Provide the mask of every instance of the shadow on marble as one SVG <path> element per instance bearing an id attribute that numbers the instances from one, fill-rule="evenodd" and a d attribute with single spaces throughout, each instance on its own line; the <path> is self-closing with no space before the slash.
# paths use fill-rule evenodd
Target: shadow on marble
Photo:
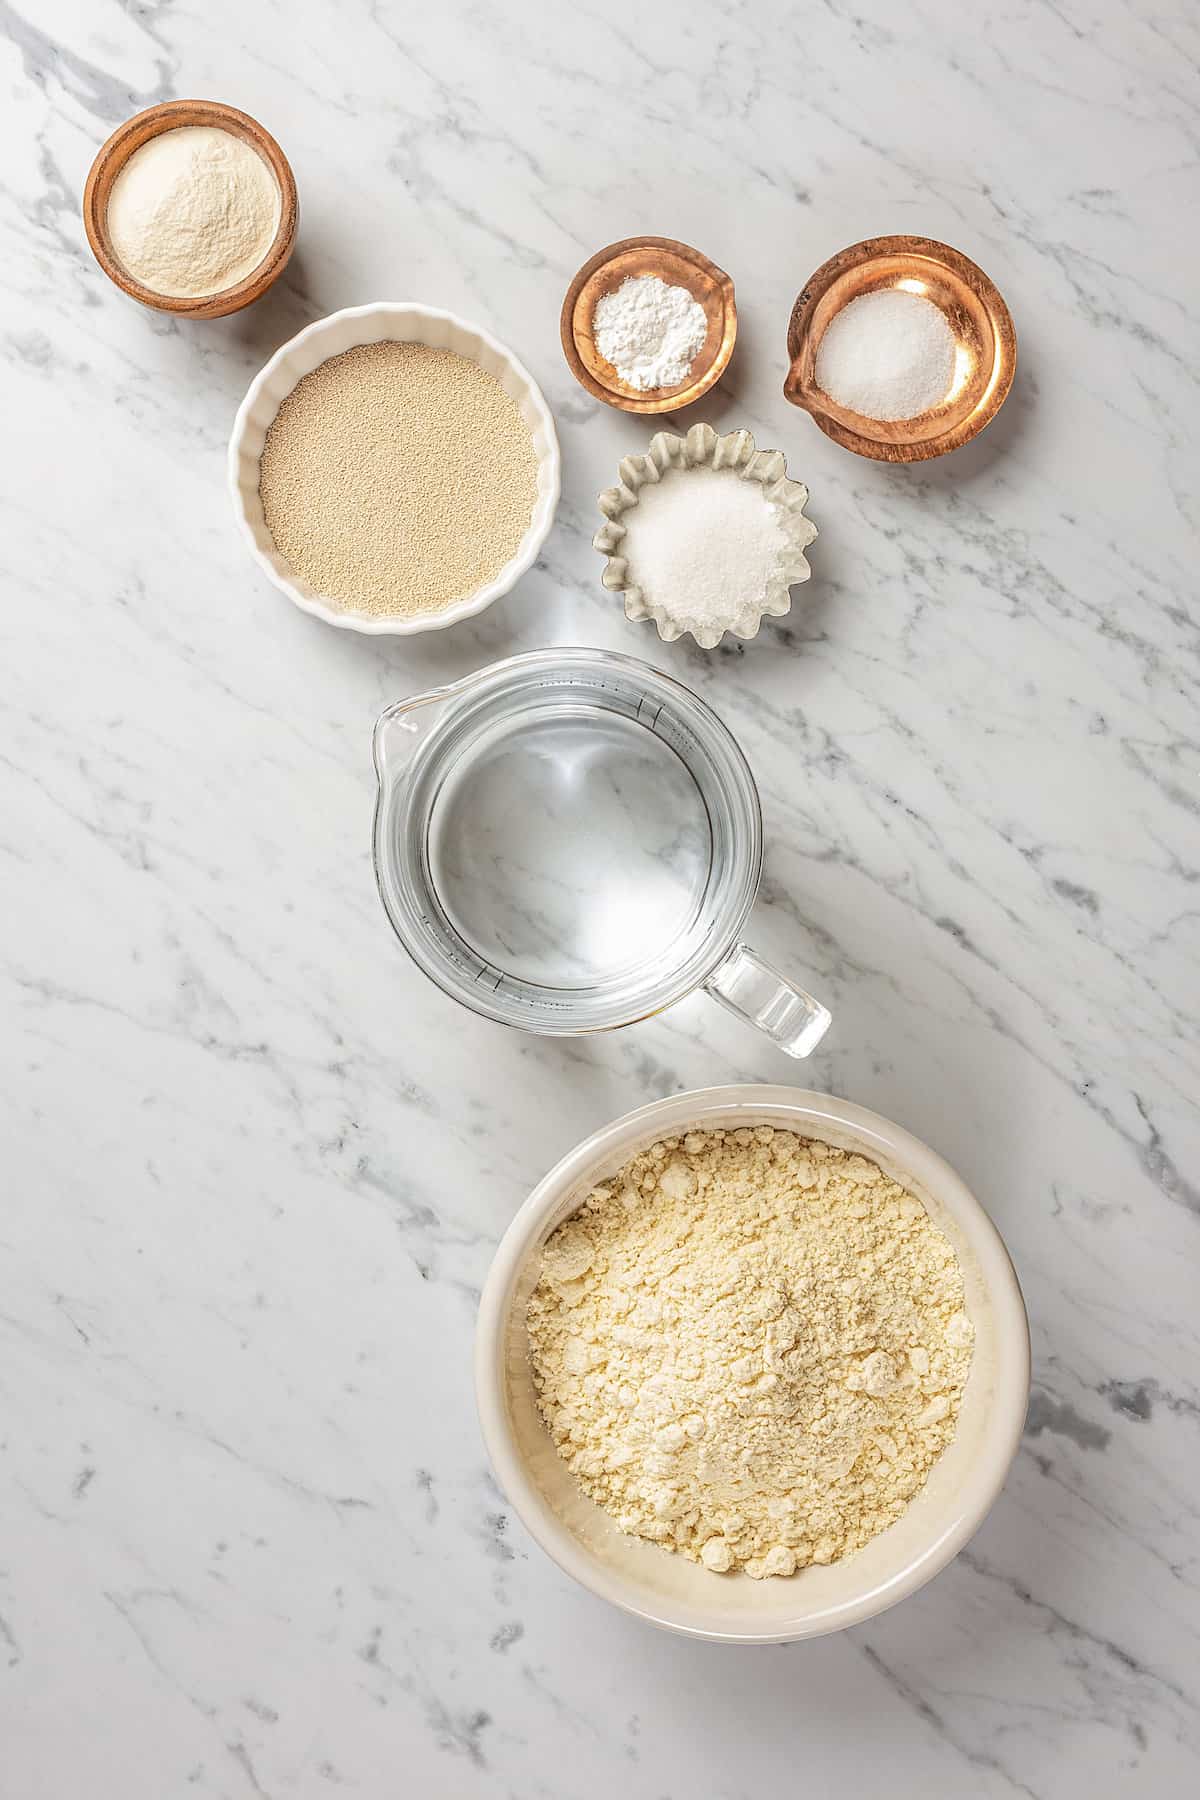
<path id="1" fill-rule="evenodd" d="M 748 421 L 761 415 L 761 408 L 751 401 L 746 390 L 749 382 L 775 366 L 775 358 L 766 344 L 758 342 L 759 335 L 744 316 L 739 318 L 737 342 L 728 369 L 715 388 L 690 405 L 640 422 L 654 430 L 666 429 L 684 435 L 694 424 L 707 423 L 720 433 L 748 428 Z M 787 446 L 773 441 L 771 430 L 764 439 L 760 428 L 755 435 L 756 447 L 763 449 L 783 448 L 788 453 Z M 781 392 L 786 363 L 780 338 L 778 382 Z M 639 421 L 631 416 L 630 423 L 635 426 Z"/>
<path id="2" fill-rule="evenodd" d="M 504 597 L 475 619 L 442 631 L 408 637 L 372 637 L 350 632 L 343 634 L 356 645 L 358 653 L 373 657 L 386 673 L 395 698 L 419 694 L 427 689 L 461 679 L 488 665 L 529 649 L 528 634 L 506 606 Z"/>
<path id="3" fill-rule="evenodd" d="M 299 609 L 261 577 L 262 606 L 274 604 L 280 616 L 276 628 L 310 637 L 333 684 L 365 670 L 374 674 L 372 719 L 385 704 L 459 680 L 488 664 L 530 648 L 527 626 L 503 598 L 481 615 L 450 628 L 412 636 L 373 635 L 337 628 Z"/>
<path id="4" fill-rule="evenodd" d="M 1017 455 L 1036 427 L 1038 392 L 1036 381 L 1031 372 L 1018 366 L 1011 391 L 1001 410 L 980 436 L 960 449 L 940 459 L 909 466 L 876 465 L 884 476 L 897 487 L 919 481 L 922 486 L 947 490 L 964 487 L 981 480 L 992 480 L 998 464 Z"/>
<path id="5" fill-rule="evenodd" d="M 670 673 L 691 686 L 728 663 L 745 661 L 749 667 L 759 658 L 784 658 L 802 669 L 806 648 L 825 640 L 832 610 L 838 598 L 850 589 L 851 576 L 841 574 L 843 544 L 837 531 L 826 532 L 817 513 L 818 537 L 808 553 L 812 573 L 808 581 L 790 587 L 791 610 L 780 618 L 764 618 L 755 637 L 743 641 L 727 633 L 714 649 L 702 649 L 688 633 L 668 644 L 647 632 L 645 655 L 654 647 Z M 725 716 L 719 694 L 708 697 L 720 717 Z"/>
<path id="6" fill-rule="evenodd" d="M 905 1678 L 916 1664 L 965 1686 L 973 1679 L 982 1689 L 1010 1666 L 1045 1622 L 1025 1615 L 1020 1601 L 1001 1591 L 985 1623 L 980 1621 L 978 1563 L 969 1546 L 964 1558 L 952 1563 L 917 1594 L 857 1628 L 806 1642 L 752 1646 L 705 1643 L 674 1636 L 609 1609 L 565 1585 L 549 1602 L 542 1596 L 543 1614 L 561 1609 L 564 1624 L 578 1632 L 581 1605 L 587 1605 L 587 1625 L 593 1646 L 640 1669 L 653 1692 L 657 1729 L 668 1729 L 675 1710 L 692 1723 L 735 1713 L 746 1736 L 778 1733 L 781 1719 L 800 1735 L 807 1720 L 820 1720 L 823 1729 L 858 1737 L 871 1726 L 863 1712 L 863 1685 L 875 1671 L 907 1701 Z M 1002 1494 L 973 1543 L 985 1565 L 990 1565 L 1001 1542 L 1007 1559 L 1014 1555 L 1013 1530 L 1021 1530 L 1019 1505 Z"/>
<path id="7" fill-rule="evenodd" d="M 294 252 L 285 272 L 260 301 L 220 322 L 229 344 L 244 351 L 253 351 L 264 364 L 277 349 L 306 326 L 333 309 L 324 308 L 311 297 L 309 275 L 302 247 Z"/>

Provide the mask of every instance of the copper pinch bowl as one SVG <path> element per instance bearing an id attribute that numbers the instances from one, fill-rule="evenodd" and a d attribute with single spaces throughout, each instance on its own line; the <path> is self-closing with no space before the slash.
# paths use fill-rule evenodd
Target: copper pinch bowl
<path id="1" fill-rule="evenodd" d="M 788 330 L 789 369 L 784 385 L 785 398 L 809 412 L 826 436 L 859 455 L 886 462 L 914 462 L 936 457 L 967 444 L 994 418 L 1011 388 L 1016 363 L 1016 338 L 1011 316 L 996 286 L 978 266 L 952 247 L 924 237 L 892 236 L 865 240 L 842 251 L 815 271 L 794 304 Z M 913 419 L 890 421 L 872 419 L 839 405 L 818 387 L 815 376 L 816 355 L 822 338 L 833 318 L 853 299 L 884 288 L 900 288 L 928 299 L 943 310 L 956 341 L 955 369 L 950 391 L 938 405 Z"/>
<path id="2" fill-rule="evenodd" d="M 98 152 L 87 177 L 83 201 L 83 217 L 89 244 L 99 265 L 118 288 L 147 307 L 175 315 L 200 319 L 221 317 L 236 312 L 261 297 L 284 271 L 294 248 L 298 222 L 298 200 L 295 180 L 289 162 L 275 139 L 252 117 L 224 103 L 196 100 L 177 100 L 160 103 L 132 117 L 114 131 Z M 132 155 L 149 139 L 166 131 L 195 126 L 218 128 L 249 143 L 269 167 L 278 184 L 281 197 L 280 221 L 275 237 L 262 262 L 237 284 L 213 294 L 180 297 L 164 295 L 144 286 L 128 273 L 113 251 L 107 225 L 107 209 L 114 181 Z"/>
<path id="3" fill-rule="evenodd" d="M 700 252 L 676 239 L 638 236 L 606 246 L 587 261 L 572 280 L 564 299 L 560 321 L 561 339 L 566 360 L 577 380 L 591 395 L 609 405 L 634 414 L 659 414 L 688 406 L 710 390 L 727 368 L 736 339 L 737 319 L 732 279 Z M 685 288 L 705 311 L 707 335 L 685 381 L 670 388 L 640 390 L 626 384 L 596 348 L 592 332 L 592 316 L 599 300 L 620 286 L 628 277 L 656 276 L 668 284 Z"/>

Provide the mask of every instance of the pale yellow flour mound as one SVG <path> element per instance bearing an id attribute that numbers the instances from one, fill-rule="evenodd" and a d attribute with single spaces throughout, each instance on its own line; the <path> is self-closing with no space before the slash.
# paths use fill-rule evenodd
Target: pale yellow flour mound
<path id="1" fill-rule="evenodd" d="M 561 1455 L 585 1489 L 623 1528 L 722 1572 L 743 1567 L 750 1576 L 788 1575 L 808 1563 L 829 1563 L 862 1546 L 900 1516 L 951 1439 L 971 1360 L 974 1330 L 965 1312 L 963 1276 L 953 1249 L 919 1202 L 869 1160 L 784 1131 L 763 1127 L 669 1137 L 636 1157 L 549 1238 L 527 1314 L 533 1373 L 542 1414 Z"/>

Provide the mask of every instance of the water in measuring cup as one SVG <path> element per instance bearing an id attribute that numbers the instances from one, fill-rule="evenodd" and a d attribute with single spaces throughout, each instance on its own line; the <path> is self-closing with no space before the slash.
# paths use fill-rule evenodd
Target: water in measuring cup
<path id="1" fill-rule="evenodd" d="M 505 722 L 464 747 L 441 784 L 428 825 L 429 873 L 450 925 L 482 960 L 500 973 L 539 986 L 569 988 L 604 983 L 647 965 L 677 963 L 681 940 L 699 917 L 714 851 L 707 808 L 693 777 L 673 749 L 645 726 L 617 712 L 582 703 Z"/>

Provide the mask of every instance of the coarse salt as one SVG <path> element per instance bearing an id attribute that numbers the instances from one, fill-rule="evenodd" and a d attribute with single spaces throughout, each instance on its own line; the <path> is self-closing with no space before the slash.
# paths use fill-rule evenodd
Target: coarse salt
<path id="1" fill-rule="evenodd" d="M 875 290 L 850 301 L 832 320 L 818 346 L 815 367 L 816 384 L 839 405 L 875 420 L 896 421 L 913 418 L 939 404 L 949 391 L 954 375 L 956 342 L 943 310 L 925 297 L 897 288 Z"/>

